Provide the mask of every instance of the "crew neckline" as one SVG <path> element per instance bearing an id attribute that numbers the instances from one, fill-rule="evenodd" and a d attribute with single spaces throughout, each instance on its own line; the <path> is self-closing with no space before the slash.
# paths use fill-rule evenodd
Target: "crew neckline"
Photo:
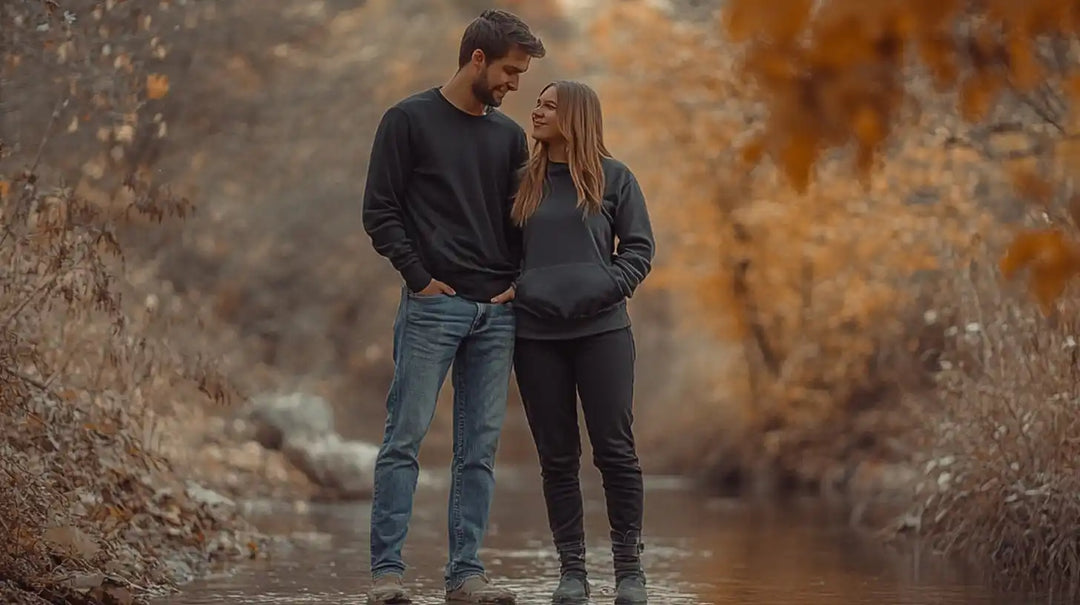
<path id="1" fill-rule="evenodd" d="M 438 98 L 442 100 L 445 104 L 462 115 L 471 118 L 482 119 L 486 118 L 492 114 L 494 110 L 492 106 L 485 105 L 485 112 L 479 115 L 470 113 L 462 109 L 449 100 L 441 91 L 441 86 L 432 87 L 432 90 Z"/>

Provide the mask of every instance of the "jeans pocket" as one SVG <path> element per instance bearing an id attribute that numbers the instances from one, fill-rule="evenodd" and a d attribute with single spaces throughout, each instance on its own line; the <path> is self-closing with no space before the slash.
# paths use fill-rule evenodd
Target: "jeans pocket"
<path id="1" fill-rule="evenodd" d="M 414 292 L 406 288 L 406 296 L 414 300 L 426 301 L 431 300 L 438 300 L 443 299 L 448 297 L 448 295 L 441 293 L 429 295 L 426 295 Z"/>

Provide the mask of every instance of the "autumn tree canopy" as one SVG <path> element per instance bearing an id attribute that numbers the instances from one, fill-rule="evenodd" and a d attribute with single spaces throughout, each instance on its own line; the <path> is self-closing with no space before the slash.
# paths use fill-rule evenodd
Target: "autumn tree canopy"
<path id="1" fill-rule="evenodd" d="M 796 190 L 805 192 L 826 151 L 833 149 L 849 150 L 859 177 L 866 183 L 894 142 L 890 136 L 904 119 L 941 94 L 953 96 L 955 112 L 969 128 L 1018 128 L 1038 142 L 1025 152 L 1010 156 L 1014 183 L 1022 195 L 1051 209 L 1078 207 L 1064 202 L 1072 185 L 1066 169 L 1077 166 L 1076 126 L 1080 123 L 1080 72 L 1076 68 L 1076 34 L 1080 32 L 1080 3 L 1055 0 L 985 0 L 977 3 L 964 0 L 778 0 L 774 2 L 732 0 L 722 13 L 725 34 L 743 47 L 742 75 L 756 87 L 769 115 L 759 136 L 744 148 L 744 158 L 753 166 L 768 158 L 782 170 Z M 1069 278 L 1080 271 L 1080 251 L 1060 224 L 1018 236 L 1001 263 L 1006 277 L 1030 267 L 1032 289 L 1046 312 L 1064 289 Z M 1077 226 L 1069 212 L 1050 213 Z"/>

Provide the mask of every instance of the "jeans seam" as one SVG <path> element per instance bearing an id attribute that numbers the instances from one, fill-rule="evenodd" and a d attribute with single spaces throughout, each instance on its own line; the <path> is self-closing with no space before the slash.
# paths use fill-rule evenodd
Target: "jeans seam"
<path id="1" fill-rule="evenodd" d="M 387 419 L 393 414 L 392 409 L 399 409 L 405 371 L 403 367 L 407 348 L 406 342 L 409 325 L 409 315 L 410 307 L 414 304 L 411 300 L 406 289 L 406 296 L 403 297 L 395 328 L 395 337 L 397 341 L 394 353 L 394 374 L 387 397 Z M 404 575 L 405 566 L 398 552 L 394 561 L 386 562 L 383 568 L 376 569 L 373 564 L 372 571 L 373 579 L 389 573 Z M 374 514 L 376 504 L 381 502 L 380 495 L 385 494 L 386 472 L 382 473 L 375 473 L 373 479 L 372 505 Z M 384 437 L 380 452 L 384 452 L 389 444 L 389 433 L 384 426 Z M 384 552 L 380 554 L 380 559 L 386 554 Z M 378 456 L 375 463 L 377 468 L 378 462 Z"/>
<path id="2" fill-rule="evenodd" d="M 461 544 L 464 538 L 464 531 L 462 527 L 461 494 L 462 473 L 464 468 L 465 454 L 464 432 L 465 420 L 465 401 L 468 391 L 466 380 L 466 367 L 459 368 L 455 362 L 454 371 L 458 376 L 459 391 L 455 391 L 455 406 L 459 408 L 458 418 L 455 424 L 455 441 L 458 445 L 457 459 L 454 463 L 453 500 L 453 530 L 457 549 L 461 549 Z M 453 579 L 457 572 L 455 559 L 459 553 L 452 551 L 451 556 L 449 576 Z"/>

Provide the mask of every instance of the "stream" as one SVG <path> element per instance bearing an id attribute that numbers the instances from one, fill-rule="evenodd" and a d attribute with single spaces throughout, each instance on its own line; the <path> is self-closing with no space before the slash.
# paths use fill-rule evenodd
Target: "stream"
<path id="1" fill-rule="evenodd" d="M 740 604 L 744 605 L 883 604 L 926 605 L 976 604 L 1013 605 L 1039 602 L 1016 595 L 997 594 L 943 560 L 910 549 L 886 548 L 877 537 L 850 528 L 846 514 L 812 499 L 766 504 L 733 498 L 707 497 L 667 477 L 646 477 L 645 564 L 652 603 L 668 605 Z M 161 605 L 197 605 L 215 603 L 364 603 L 368 582 L 368 503 L 294 505 L 286 503 L 248 503 L 247 515 L 262 531 L 290 538 L 291 547 L 229 573 L 205 578 L 184 587 L 182 592 L 157 602 Z M 534 468 L 498 468 L 498 486 L 491 524 L 482 557 L 493 579 L 517 591 L 519 603 L 547 603 L 559 569 L 548 535 L 538 476 Z M 446 549 L 446 483 L 419 487 L 405 554 L 408 584 L 417 604 L 443 603 L 442 572 Z M 593 604 L 614 601 L 606 517 L 598 476 L 585 466 L 583 473 Z"/>

